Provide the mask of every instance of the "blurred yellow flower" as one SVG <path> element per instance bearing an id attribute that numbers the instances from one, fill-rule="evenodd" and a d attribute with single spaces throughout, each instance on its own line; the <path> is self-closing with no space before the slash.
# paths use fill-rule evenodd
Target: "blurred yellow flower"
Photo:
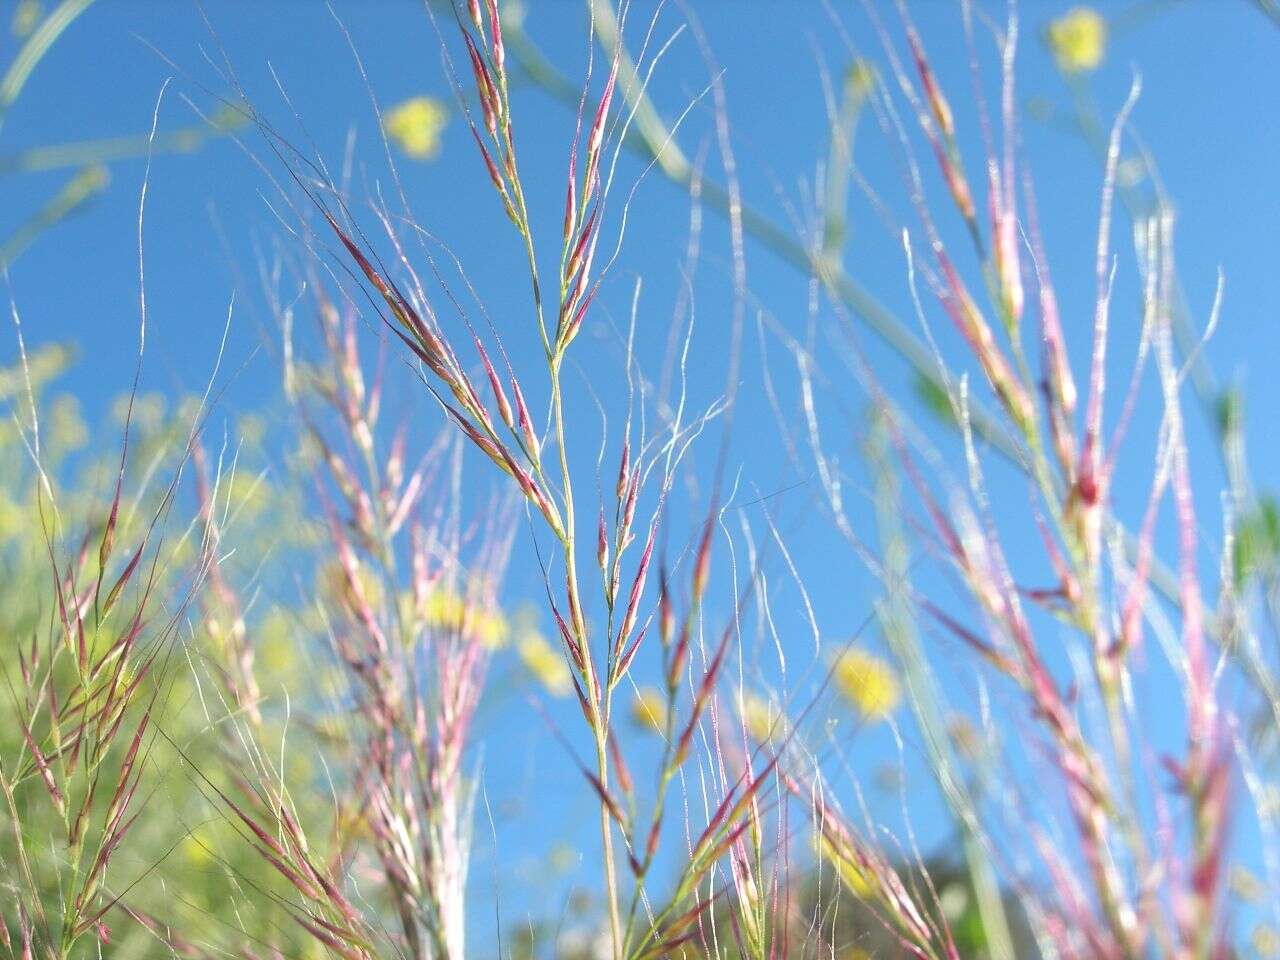
<path id="1" fill-rule="evenodd" d="M 242 441 L 255 446 L 261 444 L 265 436 L 267 426 L 265 420 L 257 414 L 247 413 L 240 416 L 237 422 L 236 434 Z"/>
<path id="2" fill-rule="evenodd" d="M 1239 900 L 1250 903 L 1260 903 L 1264 901 L 1266 894 L 1266 886 L 1263 881 L 1243 866 L 1237 866 L 1232 868 L 1229 879 L 1229 886 L 1232 894 Z"/>
<path id="3" fill-rule="evenodd" d="M 342 608 L 354 614 L 365 604 L 375 612 L 381 607 L 384 597 L 382 580 L 364 567 L 357 567 L 353 580 L 349 579 L 346 569 L 339 562 L 333 562 L 326 565 L 320 575 L 320 580 L 327 595 L 341 602 Z"/>
<path id="4" fill-rule="evenodd" d="M 0 367 L 0 399 L 8 400 L 26 395 L 29 373 L 31 389 L 38 394 L 42 387 L 68 369 L 74 358 L 72 351 L 67 347 L 57 344 L 50 344 L 33 350 L 28 353 L 25 369 L 21 363 Z"/>
<path id="5" fill-rule="evenodd" d="M 10 540 L 15 540 L 29 531 L 29 518 L 16 502 L 0 491 L 0 544 Z"/>
<path id="6" fill-rule="evenodd" d="M 1280 955 L 1280 935 L 1275 928 L 1267 924 L 1260 924 L 1254 928 L 1251 938 L 1251 944 L 1255 953 L 1261 958 L 1274 958 Z"/>
<path id="7" fill-rule="evenodd" d="M 70 395 L 64 395 L 56 398 L 52 403 L 49 416 L 45 426 L 48 442 L 60 452 L 69 452 L 81 449 L 89 440 L 89 430 L 80 413 L 79 403 L 75 397 Z"/>
<path id="8" fill-rule="evenodd" d="M 262 476 L 237 469 L 229 478 L 224 477 L 225 489 L 219 493 L 240 521 L 247 523 L 261 516 L 264 510 L 271 505 L 271 492 Z"/>
<path id="9" fill-rule="evenodd" d="M 858 96 L 866 96 L 874 87 L 876 80 L 874 69 L 867 60 L 859 58 L 848 68 L 845 78 L 846 85 Z"/>
<path id="10" fill-rule="evenodd" d="M 437 588 L 427 595 L 421 614 L 427 626 L 436 631 L 466 632 L 468 636 L 489 649 L 499 649 L 505 645 L 508 634 L 508 624 L 501 612 L 483 608 L 454 590 L 447 588 Z"/>
<path id="11" fill-rule="evenodd" d="M 339 836 L 346 839 L 369 839 L 372 835 L 368 817 L 363 808 L 355 807 L 343 807 L 340 812 L 337 821 L 336 829 Z"/>
<path id="12" fill-rule="evenodd" d="M 551 694 L 558 697 L 567 695 L 572 688 L 572 676 L 563 656 L 544 639 L 540 633 L 530 632 L 520 638 L 517 644 L 517 651 L 525 666 L 539 683 Z"/>
<path id="13" fill-rule="evenodd" d="M 257 629 L 254 645 L 255 667 L 271 676 L 283 674 L 291 670 L 297 664 L 297 655 L 305 643 L 302 626 L 284 609 L 277 607 L 271 609 Z M 225 643 L 227 626 L 211 618 L 209 631 L 215 640 Z"/>
<path id="14" fill-rule="evenodd" d="M 864 719 L 872 721 L 883 719 L 893 711 L 899 702 L 901 693 L 896 674 L 886 662 L 877 657 L 859 650 L 853 649 L 844 652 L 837 659 L 834 666 L 833 681 L 840 694 L 860 712 Z"/>
<path id="15" fill-rule="evenodd" d="M 210 846 L 209 831 L 197 828 L 185 836 L 180 844 L 182 854 L 188 865 L 194 867 L 202 867 L 211 863 L 214 858 Z"/>
<path id="16" fill-rule="evenodd" d="M 739 717 L 748 735 L 757 742 L 766 743 L 778 735 L 783 735 L 785 728 L 780 711 L 771 702 L 756 694 L 744 692 L 739 696 L 738 709 Z"/>
<path id="17" fill-rule="evenodd" d="M 162 393 L 154 392 L 136 394 L 131 400 L 130 394 L 122 394 L 113 401 L 110 414 L 115 423 L 122 426 L 128 418 L 134 429 L 145 432 L 158 430 L 162 426 L 169 407 L 168 401 Z"/>
<path id="18" fill-rule="evenodd" d="M 447 111 L 439 101 L 431 97 L 419 96 L 404 100 L 384 115 L 384 128 L 387 135 L 409 157 L 420 160 L 432 159 L 438 154 L 440 147 L 440 136 L 448 117 Z"/>
<path id="19" fill-rule="evenodd" d="M 1097 68 L 1104 56 L 1107 36 L 1106 20 L 1095 10 L 1086 6 L 1077 6 L 1050 23 L 1047 34 L 1049 45 L 1060 69 L 1066 73 L 1088 72 Z"/>
<path id="20" fill-rule="evenodd" d="M 648 686 L 638 689 L 631 705 L 630 714 L 632 722 L 638 727 L 647 731 L 662 734 L 666 727 L 667 704 L 666 697 L 656 687 Z"/>
<path id="21" fill-rule="evenodd" d="M 13 14 L 10 27 L 13 35 L 20 38 L 25 37 L 32 32 L 40 20 L 42 13 L 42 4 L 37 0 L 19 0 Z"/>

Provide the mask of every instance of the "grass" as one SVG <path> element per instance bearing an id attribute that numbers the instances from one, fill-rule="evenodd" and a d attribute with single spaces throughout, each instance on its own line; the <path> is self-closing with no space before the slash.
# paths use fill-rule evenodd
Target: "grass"
<path id="1" fill-rule="evenodd" d="M 491 908 L 471 876 L 481 806 L 491 822 L 478 751 L 496 732 L 482 722 L 510 643 L 543 693 L 519 707 L 521 722 L 546 724 L 575 776 L 557 788 L 590 804 L 599 853 L 579 944 L 533 921 L 497 932 L 507 954 L 641 960 L 671 956 L 1223 958 L 1266 952 L 1238 931 L 1237 898 L 1275 894 L 1230 844 L 1231 826 L 1249 816 L 1269 838 L 1280 688 L 1267 646 L 1280 542 L 1271 505 L 1249 483 L 1238 404 L 1212 394 L 1213 377 L 1176 278 L 1171 202 L 1119 180 L 1139 85 L 1107 125 L 1091 114 L 1078 84 L 1105 56 L 1107 21 L 1077 10 L 1045 32 L 1102 165 L 1087 352 L 1072 353 L 1041 226 L 1017 93 L 1018 13 L 992 28 L 967 1 L 956 14 L 975 78 L 972 110 L 957 111 L 906 2 L 865 5 L 877 56 L 858 56 L 831 108 L 829 171 L 812 234 L 792 234 L 745 203 L 719 73 L 674 123 L 651 101 L 650 80 L 683 32 L 714 63 L 695 15 L 661 40 L 665 17 L 593 1 L 591 58 L 577 81 L 556 72 L 497 0 L 429 9 L 460 115 L 528 281 L 523 330 L 491 321 L 463 263 L 447 274 L 441 244 L 414 220 L 387 140 L 394 200 L 356 197 L 242 97 L 222 108 L 219 133 L 252 124 L 290 237 L 264 276 L 280 339 L 284 436 L 210 440 L 220 383 L 168 415 L 138 391 L 142 357 L 110 450 L 73 412 L 44 395 L 66 356 L 26 350 L 20 311 L 12 310 L 20 360 L 0 381 L 10 414 L 0 449 L 17 479 L 5 492 L 5 630 L 0 929 L 11 956 L 465 957 Z M 690 192 L 692 268 L 704 205 L 725 215 L 728 237 L 727 390 L 704 406 L 652 389 L 639 358 L 635 300 L 615 376 L 573 377 L 587 327 L 625 261 L 633 200 L 651 174 Z M 879 583 L 867 622 L 825 639 L 805 579 L 812 567 L 770 508 L 739 522 L 736 401 L 742 389 L 771 395 L 790 465 L 816 478 L 813 509 Z M 742 383 L 749 239 L 799 270 L 843 337 L 845 370 L 814 337 L 760 325 L 794 365 L 795 402 L 778 403 L 775 378 Z M 845 272 L 849 194 L 891 209 L 855 161 L 854 140 L 893 150 L 906 185 L 908 219 L 888 219 L 883 243 L 900 252 L 915 322 L 896 319 Z M 957 842 L 950 858 L 920 851 L 903 785 L 900 824 L 891 824 L 851 774 L 860 737 L 878 729 L 921 765 L 938 787 Z M 1219 412 L 1217 441 L 1229 475 L 1222 539 L 1209 541 L 1183 407 L 1189 384 Z M 570 105 L 562 182 L 528 183 L 521 145 L 552 134 L 524 129 L 515 88 L 530 80 Z M 1127 376 L 1116 382 L 1114 219 L 1123 212 L 1134 225 L 1138 332 Z M 774 676 L 751 659 L 749 640 L 781 641 L 780 597 L 802 608 L 816 641 L 811 663 Z M 830 445 L 833 385 L 845 377 L 865 393 L 862 485 Z M 506 574 L 520 543 L 532 544 L 549 640 L 514 621 Z M 920 378 L 926 403 L 895 394 L 867 352 L 858 320 L 900 354 Z M 444 108 L 418 102 L 386 128 L 411 156 L 429 157 Z M 1125 515 L 1116 488 L 1132 432 L 1153 425 L 1139 511 Z M 712 117 L 707 149 L 686 155 L 681 125 L 697 109 Z M 957 113 L 976 114 L 982 162 L 965 162 Z M 622 414 L 593 437 L 573 413 L 596 403 Z M 564 197 L 554 230 L 534 222 L 532 197 Z M 421 407 L 388 402 L 394 371 L 404 367 Z M 673 357 L 695 336 L 679 319 L 668 332 Z M 939 349 L 945 323 L 961 348 L 956 361 Z M 561 694 L 580 708 L 563 716 L 542 704 Z M 1221 312 L 1221 285 L 1200 336 L 1207 340 Z M 419 428 L 424 407 L 444 422 L 438 435 Z M 987 103 L 982 73 L 994 68 L 998 100 Z M 724 184 L 709 179 L 707 152 L 715 151 Z M 976 691 L 976 708 L 956 707 L 957 690 Z"/>

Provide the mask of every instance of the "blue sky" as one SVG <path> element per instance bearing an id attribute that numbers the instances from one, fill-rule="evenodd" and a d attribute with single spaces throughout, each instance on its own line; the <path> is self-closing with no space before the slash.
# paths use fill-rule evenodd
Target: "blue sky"
<path id="1" fill-rule="evenodd" d="M 1254 474 L 1265 482 L 1279 466 L 1270 419 L 1280 395 L 1279 303 L 1280 133 L 1273 96 L 1280 30 L 1244 0 L 1098 5 L 1128 27 L 1116 32 L 1089 89 L 1106 119 L 1118 109 L 1137 70 L 1144 88 L 1133 119 L 1177 206 L 1179 268 L 1195 324 L 1204 325 L 1220 266 L 1226 277 L 1223 323 L 1207 350 L 1220 376 L 1246 390 Z M 366 90 L 342 29 L 321 3 L 223 1 L 205 5 L 216 39 L 193 4 L 102 0 L 80 19 L 40 65 L 0 133 L 0 155 L 43 144 L 145 132 L 162 85 L 172 76 L 160 113 L 161 130 L 197 123 L 183 96 L 208 109 L 208 89 L 226 91 L 207 59 L 230 58 L 249 97 L 298 145 L 308 142 L 334 167 L 354 130 L 359 179 L 386 184 L 386 166 Z M 258 283 L 258 258 L 287 240 L 269 205 L 280 207 L 274 187 L 244 151 L 225 139 L 194 154 L 157 157 L 152 172 L 145 239 L 149 327 L 145 382 L 150 389 L 173 391 L 201 386 L 217 349 L 230 297 L 237 301 L 228 353 L 231 366 L 244 365 L 223 400 L 225 413 L 280 405 L 275 330 Z M 872 608 L 875 584 L 819 515 L 812 471 L 787 463 L 773 414 L 757 384 L 768 368 L 789 417 L 797 412 L 795 370 L 775 336 L 756 346 L 757 310 L 796 337 L 817 323 L 831 383 L 821 400 L 827 439 L 851 471 L 857 513 L 869 514 L 855 453 L 866 401 L 836 356 L 833 312 L 823 305 L 811 319 L 804 279 L 755 243 L 746 257 L 752 305 L 732 455 L 743 503 L 767 496 L 766 507 L 742 511 L 757 538 L 765 533 L 765 508 L 790 538 L 825 641 L 845 640 Z M 692 5 L 723 76 L 743 194 L 754 207 L 781 223 L 806 210 L 829 134 L 821 76 L 843 72 L 852 56 L 822 3 L 709 0 Z M 113 163 L 111 187 L 91 208 L 41 237 L 12 269 L 11 286 L 31 341 L 73 341 L 83 353 L 73 386 L 90 409 L 124 389 L 137 343 L 136 219 L 142 162 Z M 398 164 L 415 216 L 459 256 L 513 353 L 532 344 L 520 253 L 478 165 L 466 127 L 454 116 L 436 162 Z M 636 279 L 643 278 L 638 354 L 656 372 L 681 278 L 689 205 L 683 192 L 650 175 L 637 192 L 621 257 L 581 346 L 582 379 L 596 384 L 606 410 L 617 414 L 618 328 L 624 326 Z M 1084 141 L 1061 125 L 1028 117 L 1023 128 L 1064 317 L 1079 372 L 1088 336 L 1100 166 Z M 498 845 L 533 863 L 551 840 L 563 840 L 592 858 L 589 800 L 546 731 L 525 724 L 514 737 L 493 737 L 484 752 L 485 785 L 496 808 L 526 796 L 519 815 L 498 823 Z M 335 3 L 383 106 L 422 92 L 450 99 L 435 31 L 419 3 Z M 724 383 L 730 311 L 729 247 L 722 223 L 708 215 L 702 261 L 691 283 L 698 315 L 690 361 L 695 406 L 712 402 Z M 516 94 L 516 125 L 528 182 L 546 185 L 531 198 L 533 216 L 555 242 L 572 115 L 538 90 Z M 912 7 L 956 114 L 971 171 L 980 155 L 958 4 L 928 0 Z M 854 200 L 846 267 L 914 329 L 901 249 L 864 200 Z M 697 99 L 680 139 L 687 155 L 712 141 L 705 60 L 688 32 L 677 39 L 655 74 L 653 99 L 669 118 Z M 1039 30 L 1067 4 L 1023 3 L 1024 42 L 1017 75 L 1021 100 L 1065 108 L 1070 97 L 1039 40 Z M 530 2 L 527 29 L 549 58 L 573 77 L 581 71 L 587 24 L 580 3 Z M 1114 233 L 1119 262 L 1114 370 L 1127 372 L 1136 335 L 1132 247 L 1123 217 Z M 482 850 L 475 866 L 477 896 L 499 892 L 508 913 L 554 904 L 563 889 L 492 873 L 493 858 Z M 901 218 L 908 215 L 889 144 L 863 120 L 856 162 Z M 7 232 L 58 188 L 68 170 L 1 180 L 0 230 Z M 798 594 L 779 572 L 776 597 L 792 681 L 815 655 Z M 1116 496 L 1132 518 L 1145 496 L 1155 418 L 1140 415 Z M 1217 493 L 1223 480 L 1201 419 L 1190 418 L 1206 538 L 1218 536 Z M 831 4 L 857 51 L 884 63 L 859 4 Z M 895 752 L 883 732 L 858 739 L 848 752 L 866 782 Z M 921 789 L 912 819 L 926 846 L 941 839 L 937 811 L 917 762 L 908 767 Z M 858 334 L 869 361 L 891 391 L 909 384 L 902 364 L 868 334 Z M 594 400 L 582 391 L 575 423 L 592 440 L 574 452 L 589 458 L 601 431 Z M 537 596 L 527 547 L 518 551 L 511 582 L 517 595 Z M 679 489 L 675 522 L 689 522 L 705 504 L 706 488 Z M 963 365 L 963 353 L 934 313 L 947 358 Z M 262 141 L 249 134 L 244 147 L 281 174 Z M 682 20 L 674 6 L 661 14 L 658 34 L 669 35 Z M 1025 499 L 1021 486 L 996 475 L 997 489 Z M 492 733 L 512 718 L 503 708 L 485 722 Z M 1036 546 L 1025 534 L 1010 541 L 1015 556 Z M 765 645 L 760 670 L 773 678 L 778 668 Z M 695 457 L 704 469 L 714 457 L 714 439 Z M 267 64 L 273 67 L 293 106 L 284 106 Z M 965 663 L 953 646 L 938 651 L 944 662 Z M 0 340 L 0 361 L 15 351 L 9 334 Z M 628 186 L 638 168 L 624 162 L 621 179 Z M 421 397 L 417 417 L 439 416 Z M 577 709 L 555 712 L 569 726 Z M 963 681 L 951 693 L 973 696 Z"/>

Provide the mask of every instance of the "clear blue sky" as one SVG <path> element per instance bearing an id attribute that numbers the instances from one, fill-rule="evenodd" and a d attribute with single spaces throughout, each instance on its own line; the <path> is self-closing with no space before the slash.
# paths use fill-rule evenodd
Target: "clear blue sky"
<path id="1" fill-rule="evenodd" d="M 1115 113 L 1137 69 L 1144 82 L 1134 121 L 1177 204 L 1179 267 L 1195 322 L 1203 325 L 1220 266 L 1227 276 L 1223 324 L 1207 350 L 1221 376 L 1246 388 L 1254 473 L 1265 482 L 1279 467 L 1271 421 L 1279 398 L 1280 131 L 1275 98 L 1280 29 L 1244 0 L 1191 0 L 1181 3 L 1099 4 L 1107 16 L 1144 12 L 1112 37 L 1105 63 L 1089 84 L 1105 118 Z M 203 55 L 223 46 L 251 98 L 300 146 L 308 135 L 333 167 L 352 129 L 371 184 L 386 174 L 369 100 L 341 28 L 321 3 L 212 0 L 205 7 L 218 36 L 212 38 L 195 5 L 154 0 L 102 0 L 79 20 L 39 67 L 0 133 L 0 155 L 39 145 L 146 131 L 161 84 L 174 76 L 159 119 L 163 130 L 197 121 L 181 97 L 209 106 L 202 84 L 224 91 Z M 200 386 L 215 353 L 232 291 L 239 301 L 228 356 L 234 367 L 276 336 L 257 281 L 257 257 L 283 234 L 263 198 L 276 199 L 272 185 L 236 145 L 222 140 L 193 155 L 156 158 L 145 230 L 150 324 L 146 384 L 161 391 Z M 822 3 L 713 1 L 692 4 L 723 74 L 744 195 L 779 222 L 808 211 L 815 171 L 828 150 L 822 71 L 839 75 L 851 58 Z M 90 409 L 126 387 L 137 325 L 136 215 L 142 163 L 114 163 L 112 188 L 87 211 L 41 237 L 12 269 L 12 287 L 31 341 L 70 340 L 84 352 L 74 386 Z M 812 474 L 787 464 L 770 409 L 756 385 L 764 364 L 751 327 L 733 462 L 741 467 L 743 501 L 783 490 L 767 502 L 790 537 L 826 639 L 843 640 L 865 618 L 875 597 L 873 582 L 815 512 Z M 437 162 L 399 166 L 418 219 L 459 255 L 512 349 L 531 343 L 520 254 L 476 161 L 468 132 L 454 116 Z M 656 372 L 680 276 L 689 203 L 681 191 L 652 176 L 638 193 L 623 254 L 582 347 L 582 364 L 615 412 L 622 397 L 609 394 L 620 356 L 608 323 L 624 323 L 635 277 L 643 277 L 640 357 Z M 1082 139 L 1050 122 L 1027 118 L 1024 129 L 1067 330 L 1080 370 L 1093 294 L 1092 263 L 1101 169 Z M 555 839 L 592 853 L 589 803 L 552 740 L 534 724 L 522 724 L 515 735 L 491 739 L 484 752 L 485 783 L 496 810 L 526 797 L 519 816 L 498 820 L 498 843 L 531 862 Z M 336 3 L 383 106 L 419 92 L 449 98 L 434 30 L 418 2 Z M 694 284 L 699 318 L 691 360 L 694 403 L 707 404 L 723 385 L 730 305 L 726 238 L 721 222 L 709 216 L 703 262 Z M 529 181 L 546 187 L 532 198 L 533 217 L 555 237 L 572 116 L 532 88 L 516 97 L 516 126 Z M 974 180 L 979 153 L 958 4 L 928 0 L 911 5 L 956 111 Z M 856 201 L 846 262 L 854 276 L 905 319 L 911 316 L 901 252 L 865 201 Z M 752 244 L 747 263 L 753 304 L 798 337 L 808 325 L 806 284 L 768 252 Z M 1038 38 L 1042 26 L 1068 4 L 1030 1 L 1022 5 L 1021 99 L 1065 106 L 1069 97 Z M 528 30 L 554 63 L 573 74 L 582 67 L 587 22 L 580 3 L 530 2 Z M 863 398 L 832 350 L 824 372 L 838 380 L 823 403 L 829 441 L 854 473 Z M 664 115 L 674 116 L 707 84 L 707 65 L 687 32 L 659 67 L 653 95 Z M 494 879 L 486 825 L 473 886 L 483 902 L 498 884 L 506 915 L 554 902 L 563 891 L 515 873 Z M 226 413 L 280 403 L 277 371 L 269 348 L 255 354 L 226 394 Z M 0 180 L 0 232 L 6 233 L 57 189 L 67 171 Z M 1132 250 L 1123 218 L 1114 237 L 1120 255 L 1115 370 L 1127 371 L 1135 334 Z M 865 124 L 857 144 L 858 165 L 904 218 L 907 212 L 888 143 Z M 780 570 L 776 594 L 792 678 L 814 654 L 797 595 Z M 1191 417 L 1205 535 L 1216 538 L 1220 472 L 1201 420 Z M 1132 511 L 1146 493 L 1154 417 L 1140 417 L 1117 497 Z M 889 737 L 872 734 L 849 750 L 865 782 L 894 753 Z M 918 762 L 909 767 L 921 792 L 913 821 L 926 845 L 939 839 L 937 810 Z M 884 63 L 859 4 L 841 3 L 837 14 L 858 50 Z M 796 377 L 774 338 L 766 358 L 786 410 L 796 410 Z M 904 388 L 903 366 L 868 336 L 867 353 L 891 390 Z M 708 139 L 711 118 L 705 102 L 694 109 L 680 142 L 689 155 Z M 518 551 L 512 589 L 537 597 L 527 548 Z M 273 66 L 307 128 L 304 136 L 279 98 L 267 64 Z M 596 407 L 583 392 L 579 426 L 594 439 L 600 431 Z M 706 489 L 681 493 L 681 522 L 702 502 Z M 505 711 L 486 720 L 486 732 L 509 729 Z M 249 135 L 246 146 L 272 167 L 263 142 Z M 659 20 L 665 34 L 681 21 L 673 6 Z M 948 358 L 964 362 L 954 338 L 943 336 Z M 13 338 L 0 337 L 0 361 L 14 354 Z M 822 306 L 816 322 L 831 329 L 833 312 Z M 747 517 L 762 537 L 764 515 L 757 510 Z M 956 683 L 956 699 L 973 696 L 972 684 Z M 554 711 L 571 727 L 577 710 Z M 869 507 L 855 486 L 856 514 Z M 939 656 L 965 663 L 951 647 Z M 1036 549 L 1024 536 L 1012 549 Z"/>

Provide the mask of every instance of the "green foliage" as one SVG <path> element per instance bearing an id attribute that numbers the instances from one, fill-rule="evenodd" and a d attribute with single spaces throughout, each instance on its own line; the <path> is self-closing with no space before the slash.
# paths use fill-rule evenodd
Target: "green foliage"
<path id="1" fill-rule="evenodd" d="M 98 545 L 108 527 L 127 397 L 121 398 L 106 421 L 86 422 L 73 395 L 55 389 L 56 379 L 71 366 L 71 350 L 51 345 L 30 355 L 26 373 L 18 366 L 0 370 L 0 393 L 15 415 L 0 427 L 0 585 L 0 638 L 5 679 L 0 736 L 0 766 L 13 794 L 0 836 L 0 920 L 15 939 L 28 924 L 42 957 L 50 936 L 67 944 L 81 938 L 68 928 L 68 869 L 84 875 L 91 857 L 78 861 L 80 847 L 97 843 L 94 825 L 108 823 L 114 785 L 124 769 L 125 751 L 103 739 L 100 760 L 67 765 L 53 773 L 68 804 L 84 799 L 85 838 L 68 840 L 66 816 L 41 783 L 24 740 L 25 725 L 51 764 L 74 721 L 80 682 L 71 655 L 62 650 L 52 563 L 65 579 L 83 585 L 100 578 L 109 586 L 127 566 L 130 545 L 147 544 L 138 574 L 118 592 L 100 589 L 85 634 L 86 660 L 96 662 L 129 628 L 135 610 L 143 613 L 146 643 L 121 671 L 118 688 L 146 670 L 123 712 L 120 728 L 131 735 L 145 715 L 132 812 L 140 813 L 97 883 L 99 907 L 127 892 L 130 908 L 146 919 L 149 905 L 164 904 L 163 919 L 230 945 L 268 940 L 285 945 L 277 931 L 291 922 L 275 900 L 282 885 L 235 830 L 215 792 L 236 790 L 233 757 L 243 749 L 224 682 L 230 668 L 232 622 L 243 615 L 205 585 L 200 524 L 169 521 L 170 481 L 192 467 L 184 457 L 198 405 L 194 398 L 171 405 L 157 394 L 134 399 L 120 510 L 109 540 L 118 546 L 102 570 Z M 309 530 L 306 524 L 275 524 L 292 510 L 287 493 L 248 466 L 257 454 L 242 444 L 237 466 L 225 472 L 214 494 L 217 513 L 231 524 L 221 549 L 259 555 L 296 549 L 279 531 Z M 261 653 L 254 671 L 266 695 L 254 736 L 263 748 L 282 742 L 286 728 L 284 698 L 296 684 L 301 635 L 296 611 L 267 605 L 248 622 Z M 154 931 L 116 911 L 94 929 L 113 958 L 153 956 L 158 948 Z M 284 775 L 299 785 L 318 778 L 306 730 L 293 730 Z M 68 691 L 55 717 L 40 690 Z M 93 685 L 92 705 L 111 685 L 109 668 Z M 24 694 L 19 664 L 42 680 Z M 237 564 L 227 564 L 219 576 L 235 578 Z M 220 916 L 230 901 L 239 904 L 233 915 Z"/>
<path id="2" fill-rule="evenodd" d="M 1272 496 L 1265 495 L 1238 519 L 1232 556 L 1232 570 L 1236 586 L 1242 586 L 1255 575 L 1274 572 L 1277 560 L 1280 556 L 1280 507 Z"/>

